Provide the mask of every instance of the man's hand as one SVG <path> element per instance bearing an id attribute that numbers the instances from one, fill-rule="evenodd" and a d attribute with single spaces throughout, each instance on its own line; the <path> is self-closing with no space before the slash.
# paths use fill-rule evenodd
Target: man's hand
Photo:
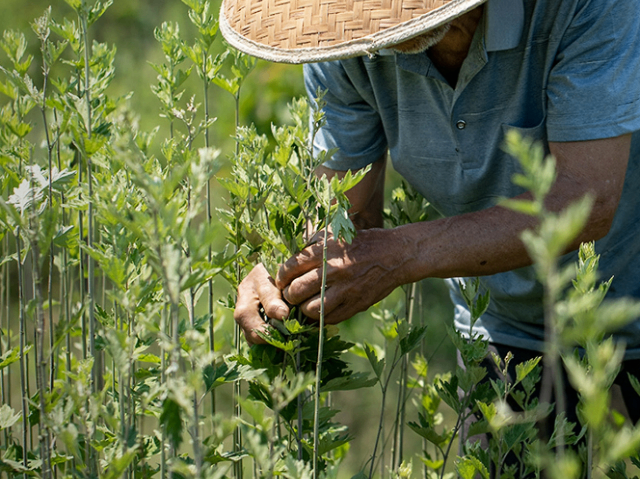
<path id="1" fill-rule="evenodd" d="M 267 332 L 268 326 L 260 314 L 260 306 L 264 309 L 265 315 L 270 318 L 281 320 L 285 319 L 289 314 L 289 308 L 282 299 L 281 291 L 277 288 L 273 279 L 262 264 L 257 264 L 238 286 L 238 297 L 234 314 L 234 318 L 244 333 L 247 340 L 250 344 L 265 343 L 255 331 Z"/>
<path id="2" fill-rule="evenodd" d="M 370 229 L 359 231 L 351 245 L 331 238 L 327 241 L 327 288 L 325 292 L 325 320 L 327 324 L 336 324 L 368 308 L 385 297 L 398 286 L 403 284 L 404 273 L 410 266 L 406 264 L 406 256 L 399 254 L 397 241 L 402 239 L 395 230 Z M 303 313 L 312 319 L 318 320 L 320 316 L 320 295 L 322 276 L 323 240 L 309 246 L 282 265 L 276 279 L 276 286 L 283 291 L 283 296 L 289 303 L 299 305 Z"/>

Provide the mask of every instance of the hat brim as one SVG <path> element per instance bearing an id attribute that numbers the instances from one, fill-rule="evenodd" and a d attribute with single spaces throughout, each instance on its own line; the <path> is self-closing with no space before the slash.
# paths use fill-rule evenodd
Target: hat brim
<path id="1" fill-rule="evenodd" d="M 452 0 L 444 5 L 422 15 L 356 39 L 340 42 L 335 44 L 311 47 L 285 48 L 268 45 L 253 40 L 244 36 L 231 26 L 226 14 L 226 3 L 233 0 L 223 0 L 219 18 L 220 30 L 227 42 L 236 49 L 253 56 L 274 62 L 297 64 L 344 59 L 368 54 L 372 54 L 381 49 L 387 48 L 423 34 L 458 17 L 487 1 L 485 0 Z"/>

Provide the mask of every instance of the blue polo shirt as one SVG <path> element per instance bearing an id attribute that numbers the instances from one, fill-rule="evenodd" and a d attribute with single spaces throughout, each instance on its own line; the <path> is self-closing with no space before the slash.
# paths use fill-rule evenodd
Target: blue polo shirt
<path id="1" fill-rule="evenodd" d="M 640 132 L 640 64 L 640 10 L 635 0 L 489 0 L 454 89 L 450 86 L 425 54 L 404 55 L 382 50 L 377 55 L 325 63 L 305 65 L 305 81 L 310 95 L 320 88 L 327 90 L 326 124 L 315 138 L 315 150 L 340 149 L 326 166 L 336 170 L 359 169 L 373 162 L 389 151 L 394 168 L 444 216 L 454 216 L 494 206 L 501 197 L 512 197 L 524 192 L 510 180 L 519 167 L 517 161 L 502 151 L 506 131 L 514 129 L 535 140 L 560 142 L 599 139 L 633 133 L 631 154 L 620 204 L 609 234 L 595 244 L 600 257 L 600 274 L 603 279 L 615 276 L 608 298 L 631 296 L 640 299 Z M 495 342 L 536 350 L 543 350 L 542 290 L 532 266 L 481 278 L 482 287 L 491 291 L 491 307 L 473 329 Z M 628 346 L 626 359 L 640 358 L 640 319 L 616 333 Z M 469 314 L 458 292 L 457 278 L 448 280 L 455 307 L 455 324 L 462 332 L 469 332 Z M 577 260 L 576 252 L 562 258 L 563 263 Z"/>

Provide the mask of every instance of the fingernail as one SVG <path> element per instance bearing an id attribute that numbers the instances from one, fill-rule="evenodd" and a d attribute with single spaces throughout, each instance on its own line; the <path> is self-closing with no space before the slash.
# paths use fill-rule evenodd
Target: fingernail
<path id="1" fill-rule="evenodd" d="M 288 316 L 289 312 L 286 307 L 281 306 L 279 307 L 278 307 L 276 311 L 277 313 L 277 319 L 284 319 Z"/>

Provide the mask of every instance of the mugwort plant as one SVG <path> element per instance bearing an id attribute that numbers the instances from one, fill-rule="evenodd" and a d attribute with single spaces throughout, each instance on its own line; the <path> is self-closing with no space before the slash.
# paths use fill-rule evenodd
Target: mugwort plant
<path id="1" fill-rule="evenodd" d="M 312 101 L 291 99 L 288 121 L 262 134 L 256 126 L 243 124 L 240 105 L 243 96 L 252 95 L 245 81 L 260 65 L 221 43 L 214 7 L 206 0 L 183 0 L 194 33 L 187 39 L 177 22 L 164 22 L 154 31 L 161 60 L 147 66 L 156 73 L 157 127 L 144 131 L 127 95 L 112 97 L 116 47 L 96 40 L 92 30 L 110 8 L 112 0 L 66 0 L 74 16 L 59 20 L 51 7 L 32 22 L 32 32 L 5 31 L 1 37 L 0 84 L 1 258 L 0 273 L 0 477 L 83 478 L 267 478 L 482 477 L 631 478 L 640 464 L 640 429 L 611 408 L 610 385 L 621 363 L 623 350 L 606 333 L 640 315 L 636 302 L 604 300 L 610 282 L 597 283 L 598 256 L 592 243 L 581 247 L 579 264 L 560 268 L 558 258 L 586 221 L 590 205 L 588 198 L 560 213 L 546 211 L 543 200 L 555 176 L 553 162 L 537 145 L 511 134 L 507 139 L 508 151 L 521 161 L 523 173 L 514 180 L 533 193 L 533 201 L 505 201 L 505 205 L 537 218 L 539 227 L 522 235 L 545 291 L 545 318 L 548 335 L 546 356 L 515 365 L 516 376 L 507 375 L 513 359 L 489 353 L 487 341 L 475 333 L 469 339 L 450 329 L 451 342 L 459 352 L 462 365 L 447 373 L 433 374 L 435 360 L 423 346 L 428 332 L 419 285 L 405 285 L 400 308 L 389 300 L 375 306 L 365 320 L 375 324 L 377 336 L 348 340 L 345 330 L 319 322 L 313 324 L 296 307 L 283 322 L 263 315 L 270 327 L 262 345 L 248 346 L 230 319 L 239 283 L 258 262 L 274 275 L 279 264 L 314 241 L 351 241 L 357 233 L 350 217 L 348 194 L 368 170 L 327 178 L 315 170 L 335 152 L 314 154 L 310 144 L 323 123 L 323 91 L 317 91 Z M 338 398 L 345 391 L 376 398 L 374 437 L 357 453 Z M 393 190 L 385 216 L 389 226 L 427 220 L 428 203 L 406 184 Z M 212 106 L 226 96 L 235 105 L 227 120 L 234 126 L 234 147 L 228 151 L 214 143 L 215 130 L 223 119 L 214 119 Z M 459 285 L 475 321 L 485 312 L 491 297 L 471 278 Z M 563 413 L 561 366 L 580 395 L 579 424 L 570 424 Z M 556 399 L 556 427 L 549 441 L 538 435 L 537 420 L 550 413 L 551 391 Z M 493 362 L 504 378 L 487 380 L 486 359 Z M 322 293 L 326 290 L 327 251 L 324 247 Z M 420 445 L 417 456 L 411 457 L 409 443 Z M 359 453 L 356 467 L 347 459 Z M 640 394 L 638 378 L 629 378 Z M 485 433 L 487 444 L 474 440 Z"/>

